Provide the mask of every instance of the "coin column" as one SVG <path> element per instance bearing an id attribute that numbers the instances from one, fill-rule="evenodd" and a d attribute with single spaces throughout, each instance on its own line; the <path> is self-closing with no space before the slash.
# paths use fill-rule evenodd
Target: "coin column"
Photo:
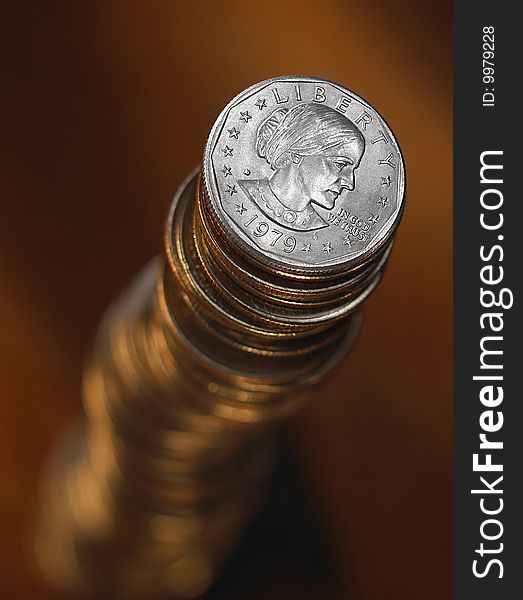
<path id="1" fill-rule="evenodd" d="M 195 597 L 212 582 L 220 564 L 228 554 L 259 497 L 259 488 L 269 471 L 272 453 L 266 431 L 295 414 L 307 397 L 299 391 L 320 381 L 345 353 L 354 336 L 359 318 L 315 323 L 310 314 L 304 324 L 248 308 L 248 301 L 256 305 L 252 292 L 226 293 L 225 286 L 241 286 L 228 275 L 232 270 L 231 256 L 219 251 L 202 220 L 202 201 L 195 211 L 196 179 L 185 183 L 174 203 L 167 231 L 167 261 L 158 260 L 148 266 L 122 298 L 107 312 L 84 376 L 84 402 L 89 421 L 84 429 L 68 439 L 51 467 L 44 492 L 41 522 L 37 547 L 40 561 L 50 578 L 61 587 L 112 598 Z"/>
<path id="2" fill-rule="evenodd" d="M 44 481 L 36 545 L 39 561 L 50 580 L 60 587 L 99 598 L 193 598 L 208 589 L 261 497 L 260 493 L 270 471 L 273 454 L 270 432 L 297 413 L 314 385 L 323 380 L 347 353 L 361 321 L 357 310 L 381 279 L 393 242 L 403 203 L 403 166 L 392 135 L 376 112 L 376 131 L 370 127 L 371 112 L 365 112 L 363 132 L 335 107 L 360 111 L 363 100 L 334 84 L 303 78 L 283 78 L 260 83 L 237 96 L 218 118 L 208 140 L 201 171 L 184 181 L 174 198 L 165 231 L 165 255 L 147 266 L 123 296 L 106 312 L 84 373 L 83 394 L 87 420 L 63 441 Z M 384 210 L 363 220 L 348 210 L 346 194 L 355 189 L 354 172 L 359 167 L 364 185 L 355 207 L 361 213 L 382 200 Z M 368 134 L 394 145 L 384 168 Z M 380 195 L 383 177 L 380 168 L 397 169 L 395 179 L 388 176 L 389 196 Z M 260 109 L 251 131 L 250 103 Z M 333 106 L 304 102 L 308 94 Z M 339 94 L 352 94 L 352 103 L 339 101 Z M 223 134 L 239 142 L 231 145 L 221 143 Z M 328 216 L 337 200 L 339 217 Z M 240 154 L 241 164 L 229 160 L 233 152 Z M 245 122 L 244 130 L 226 124 Z M 284 97 L 290 108 L 278 108 Z M 256 155 L 261 166 L 253 172 Z M 271 88 L 274 106 L 267 103 Z M 243 200 L 235 200 L 241 187 Z"/>

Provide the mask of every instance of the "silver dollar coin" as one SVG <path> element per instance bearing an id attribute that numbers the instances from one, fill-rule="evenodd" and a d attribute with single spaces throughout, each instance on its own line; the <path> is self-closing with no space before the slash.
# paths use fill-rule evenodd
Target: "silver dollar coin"
<path id="1" fill-rule="evenodd" d="M 265 263 L 272 262 L 302 268 L 340 267 L 363 259 L 394 232 L 403 208 L 405 173 L 401 152 L 392 132 L 382 117 L 366 101 L 342 86 L 325 80 L 303 77 L 281 77 L 257 83 L 239 94 L 222 111 L 210 132 L 203 160 L 203 179 L 206 194 L 213 210 L 227 234 L 242 249 Z"/>

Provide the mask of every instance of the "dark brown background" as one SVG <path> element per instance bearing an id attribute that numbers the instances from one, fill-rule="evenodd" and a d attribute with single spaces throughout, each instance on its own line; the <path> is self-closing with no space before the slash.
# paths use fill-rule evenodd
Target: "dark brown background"
<path id="1" fill-rule="evenodd" d="M 4 598 L 51 598 L 28 561 L 29 524 L 37 476 L 57 436 L 80 409 L 79 386 L 81 363 L 103 309 L 147 259 L 160 250 L 163 220 L 173 192 L 186 173 L 199 161 L 206 135 L 216 115 L 232 96 L 255 81 L 281 74 L 313 74 L 337 81 L 369 100 L 387 119 L 402 146 L 407 167 L 408 204 L 387 275 L 366 306 L 366 320 L 357 346 L 341 370 L 292 427 L 293 446 L 338 579 L 338 597 L 358 599 L 441 599 L 450 597 L 451 531 L 451 10 L 449 2 L 304 0 L 283 2 L 125 2 L 94 0 L 87 2 L 19 2 L 3 13 L 0 49 L 0 316 L 0 589 Z M 298 571 L 281 598 L 306 598 Z M 262 584 L 277 599 L 278 583 L 268 579 Z M 332 597 L 320 591 L 313 598 Z"/>

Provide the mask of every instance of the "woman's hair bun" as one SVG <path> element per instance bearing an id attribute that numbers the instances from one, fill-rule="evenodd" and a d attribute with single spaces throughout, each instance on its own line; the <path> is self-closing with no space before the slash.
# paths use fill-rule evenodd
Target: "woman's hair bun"
<path id="1" fill-rule="evenodd" d="M 289 110 L 285 108 L 279 108 L 267 117 L 258 127 L 256 139 L 256 151 L 259 156 L 268 160 L 267 151 L 267 146 L 274 134 L 285 118 Z"/>

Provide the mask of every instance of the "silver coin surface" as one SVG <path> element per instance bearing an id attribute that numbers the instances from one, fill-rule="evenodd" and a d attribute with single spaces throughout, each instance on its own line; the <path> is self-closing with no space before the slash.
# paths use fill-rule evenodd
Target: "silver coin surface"
<path id="1" fill-rule="evenodd" d="M 257 253 L 263 259 L 300 267 L 326 267 L 359 260 L 393 232 L 402 213 L 405 184 L 405 169 L 400 149 L 389 127 L 377 111 L 359 96 L 337 84 L 316 78 L 300 77 L 281 77 L 258 83 L 240 93 L 222 111 L 211 130 L 204 155 L 203 174 L 205 190 L 213 209 L 225 230 L 243 250 Z"/>

